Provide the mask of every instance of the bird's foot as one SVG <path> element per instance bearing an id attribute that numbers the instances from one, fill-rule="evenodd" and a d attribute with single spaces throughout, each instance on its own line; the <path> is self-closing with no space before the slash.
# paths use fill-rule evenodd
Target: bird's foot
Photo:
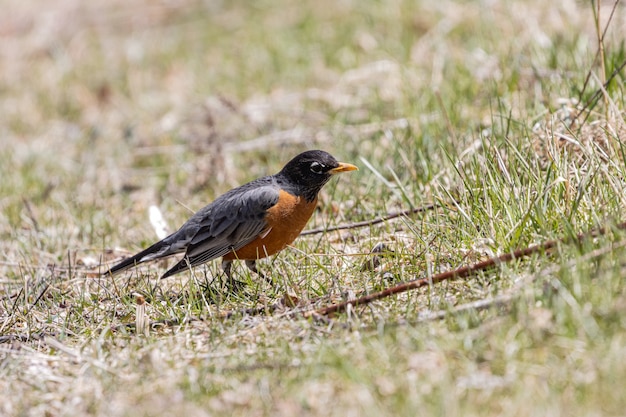
<path id="1" fill-rule="evenodd" d="M 228 293 L 237 293 L 243 291 L 247 284 L 245 282 L 234 279 L 230 277 L 228 277 L 226 284 L 226 288 Z"/>
<path id="2" fill-rule="evenodd" d="M 250 271 L 256 274 L 260 277 L 264 279 L 270 286 L 274 287 L 277 285 L 276 284 L 273 279 L 269 276 L 265 275 L 263 272 L 259 271 L 256 265 L 256 261 L 252 260 L 246 260 L 245 262 Z"/>

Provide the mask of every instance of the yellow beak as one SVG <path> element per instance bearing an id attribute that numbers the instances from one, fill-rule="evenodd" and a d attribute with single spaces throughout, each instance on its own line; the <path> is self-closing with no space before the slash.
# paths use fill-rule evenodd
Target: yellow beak
<path id="1" fill-rule="evenodd" d="M 354 165 L 347 163 L 339 162 L 339 166 L 328 171 L 332 175 L 344 172 L 346 172 L 358 170 L 358 167 Z"/>

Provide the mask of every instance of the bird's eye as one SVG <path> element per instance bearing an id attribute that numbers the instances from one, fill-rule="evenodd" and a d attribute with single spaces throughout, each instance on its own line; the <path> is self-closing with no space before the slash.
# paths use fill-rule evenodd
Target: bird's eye
<path id="1" fill-rule="evenodd" d="M 312 162 L 310 165 L 310 169 L 313 173 L 320 174 L 323 172 L 324 165 L 319 163 L 320 162 Z"/>

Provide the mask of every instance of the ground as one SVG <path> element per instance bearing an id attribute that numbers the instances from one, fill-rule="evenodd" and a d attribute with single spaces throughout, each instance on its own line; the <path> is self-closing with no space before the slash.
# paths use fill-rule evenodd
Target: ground
<path id="1" fill-rule="evenodd" d="M 624 415 L 626 374 L 625 205 L 626 173 L 624 107 L 626 9 L 621 2 L 471 1 L 193 1 L 104 1 L 52 0 L 47 2 L 3 0 L 0 29 L 0 415 L 51 416 L 224 415 Z M 194 212 L 228 189 L 259 176 L 273 173 L 299 151 L 321 148 L 361 169 L 333 180 L 323 191 L 306 233 L 289 248 L 259 265 L 277 283 L 272 287 L 237 264 L 233 273 L 246 284 L 240 292 L 225 292 L 218 261 L 165 280 L 157 279 L 173 261 L 147 265 L 113 278 L 98 275 L 108 266 L 156 241 L 160 229 L 172 232 Z M 421 278 L 427 285 L 326 316 L 311 312 Z M 540 250 L 464 276 L 437 282 L 438 275 L 535 246 Z M 408 214 L 377 221 L 404 210 Z"/>

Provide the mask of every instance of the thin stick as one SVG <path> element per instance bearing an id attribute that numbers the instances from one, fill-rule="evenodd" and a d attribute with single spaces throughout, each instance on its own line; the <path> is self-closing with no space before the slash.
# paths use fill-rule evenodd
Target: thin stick
<path id="1" fill-rule="evenodd" d="M 416 321 L 421 322 L 439 320 L 443 319 L 452 315 L 456 315 L 470 311 L 480 311 L 495 307 L 507 307 L 513 300 L 520 295 L 516 293 L 512 294 L 507 293 L 492 298 L 482 299 L 460 305 L 451 310 L 440 310 L 421 314 Z"/>
<path id="2" fill-rule="evenodd" d="M 431 210 L 436 207 L 435 204 L 427 204 L 427 205 L 411 209 L 404 210 L 399 212 L 391 213 L 381 217 L 369 220 L 346 224 L 329 227 L 321 227 L 319 228 L 306 230 L 301 233 L 301 236 L 323 233 L 333 231 L 358 228 L 382 223 L 395 218 L 407 216 L 421 212 Z"/>

